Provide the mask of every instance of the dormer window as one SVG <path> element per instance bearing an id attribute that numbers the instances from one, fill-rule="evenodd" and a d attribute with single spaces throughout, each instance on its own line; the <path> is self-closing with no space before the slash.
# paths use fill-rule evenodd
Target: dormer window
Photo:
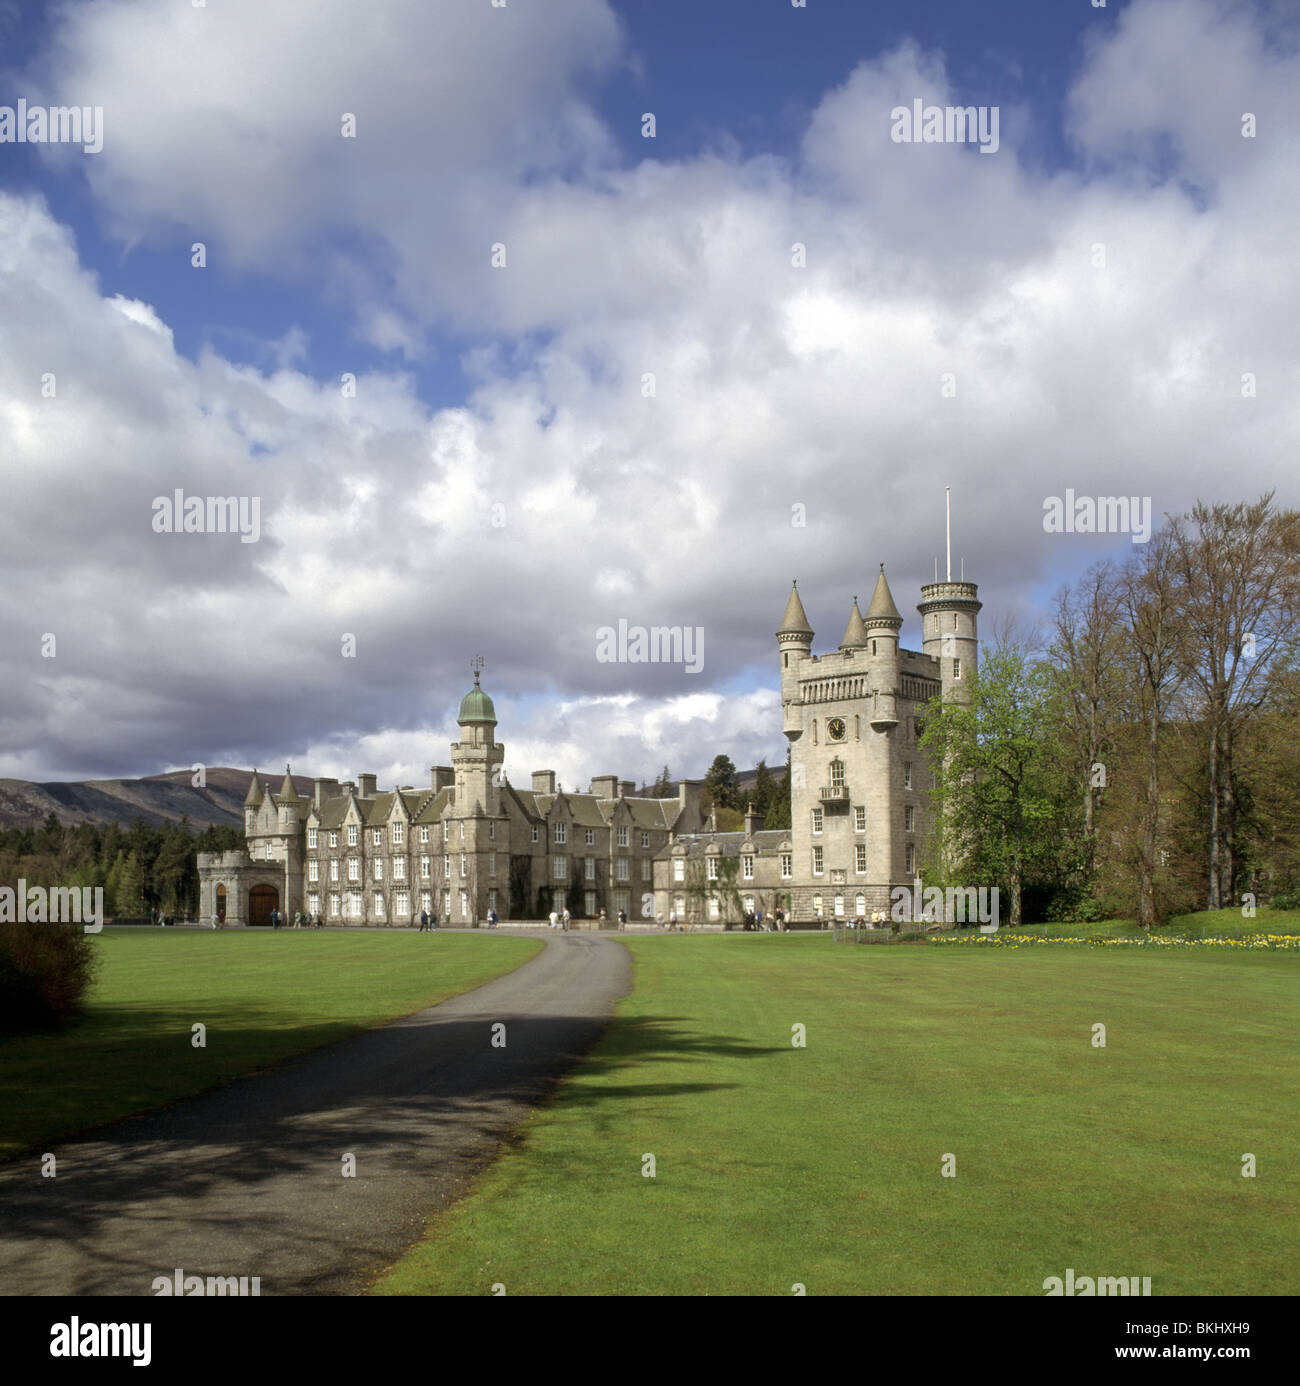
<path id="1" fill-rule="evenodd" d="M 356 846 L 358 839 L 358 827 L 354 823 L 347 826 L 347 842 L 348 846 Z"/>

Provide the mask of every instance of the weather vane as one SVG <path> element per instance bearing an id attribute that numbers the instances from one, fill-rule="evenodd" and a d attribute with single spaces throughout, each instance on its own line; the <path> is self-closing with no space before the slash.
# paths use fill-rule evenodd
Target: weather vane
<path id="1" fill-rule="evenodd" d="M 484 665 L 484 659 L 481 655 L 477 655 L 470 661 L 470 666 L 473 671 L 476 684 L 478 684 L 481 671 Z"/>

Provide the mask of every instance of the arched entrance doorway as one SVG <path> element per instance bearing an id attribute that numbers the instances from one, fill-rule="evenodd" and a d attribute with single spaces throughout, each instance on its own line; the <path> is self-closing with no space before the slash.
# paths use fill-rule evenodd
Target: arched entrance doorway
<path id="1" fill-rule="evenodd" d="M 215 911 L 219 923 L 225 923 L 227 909 L 227 892 L 225 884 L 217 884 L 215 892 Z"/>
<path id="2" fill-rule="evenodd" d="M 279 898 L 276 888 L 269 885 L 258 885 L 251 888 L 249 895 L 249 921 L 252 926 L 269 926 L 271 922 L 270 917 L 272 910 L 278 908 Z"/>

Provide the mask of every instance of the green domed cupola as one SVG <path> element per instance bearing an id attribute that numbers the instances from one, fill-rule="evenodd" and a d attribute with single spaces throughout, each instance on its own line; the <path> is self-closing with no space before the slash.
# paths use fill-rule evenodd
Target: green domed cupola
<path id="1" fill-rule="evenodd" d="M 489 724 L 495 726 L 497 721 L 492 700 L 479 686 L 479 674 L 476 669 L 474 676 L 476 685 L 462 699 L 457 720 L 459 725 Z"/>

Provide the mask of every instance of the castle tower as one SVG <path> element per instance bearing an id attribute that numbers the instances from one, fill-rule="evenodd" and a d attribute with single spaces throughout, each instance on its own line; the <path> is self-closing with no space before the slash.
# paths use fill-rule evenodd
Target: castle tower
<path id="1" fill-rule="evenodd" d="M 254 769 L 244 802 L 245 831 L 247 835 L 253 832 L 255 825 L 257 813 L 263 802 L 263 795 L 256 769 Z"/>
<path id="2" fill-rule="evenodd" d="M 969 582 L 947 580 L 924 585 L 921 589 L 922 600 L 918 605 L 923 627 L 923 651 L 939 662 L 943 700 L 964 704 L 969 703 L 968 680 L 977 667 L 978 653 L 977 615 L 982 606 L 977 597 L 977 585 Z"/>
<path id="3" fill-rule="evenodd" d="M 895 604 L 886 579 L 882 563 L 865 622 L 868 650 L 875 683 L 874 697 L 869 722 L 875 732 L 888 732 L 898 724 L 897 701 L 899 681 L 899 633 L 904 621 Z"/>
<path id="4" fill-rule="evenodd" d="M 792 582 L 792 590 L 776 635 L 781 658 L 781 696 L 783 712 L 783 732 L 792 743 L 800 737 L 803 727 L 799 685 L 800 665 L 810 658 L 814 633 L 809 623 L 797 590 L 797 582 Z"/>
<path id="5" fill-rule="evenodd" d="M 488 907 L 491 889 L 508 884 L 508 874 L 493 879 L 489 859 L 498 850 L 508 853 L 508 841 L 494 838 L 497 820 L 503 820 L 499 768 L 504 761 L 505 747 L 495 741 L 496 716 L 492 700 L 480 687 L 478 667 L 474 668 L 474 687 L 463 697 L 457 719 L 463 738 L 450 746 L 454 781 L 454 818 L 459 821 L 459 830 L 452 835 L 465 866 L 458 880 L 457 904 L 452 917 L 463 924 L 484 918 Z"/>

